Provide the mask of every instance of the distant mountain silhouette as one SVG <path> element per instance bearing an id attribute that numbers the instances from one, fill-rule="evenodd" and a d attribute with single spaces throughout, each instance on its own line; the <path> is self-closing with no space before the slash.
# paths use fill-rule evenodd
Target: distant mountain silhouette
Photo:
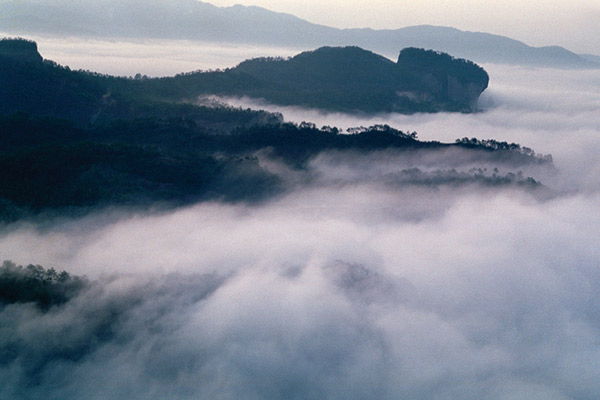
<path id="1" fill-rule="evenodd" d="M 154 1 L 134 0 L 46 0 L 42 2 L 27 0 L 0 1 L 0 27 L 10 33 L 45 33 L 115 37 L 184 39 L 205 41 L 241 43 L 308 48 L 355 45 L 391 57 L 401 48 L 416 47 L 436 50 L 479 62 L 485 62 L 570 68 L 599 68 L 598 60 L 580 56 L 561 47 L 531 47 L 522 42 L 501 36 L 484 33 L 467 32 L 448 27 L 428 26 L 415 26 L 392 30 L 354 29 L 338 29 L 314 24 L 291 15 L 273 12 L 259 7 L 247 7 L 238 5 L 231 7 L 219 7 L 194 0 Z"/>
<path id="2" fill-rule="evenodd" d="M 579 54 L 579 56 L 591 62 L 593 62 L 599 65 L 600 65 L 600 57 L 599 55 L 583 54 Z"/>

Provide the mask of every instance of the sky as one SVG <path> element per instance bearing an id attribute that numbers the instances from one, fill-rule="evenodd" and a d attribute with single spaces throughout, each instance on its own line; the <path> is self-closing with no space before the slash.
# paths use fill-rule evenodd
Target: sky
<path id="1" fill-rule="evenodd" d="M 384 0 L 355 0 L 333 1 L 297 0 L 211 0 L 210 3 L 220 6 L 230 6 L 236 4 L 260 6 L 274 11 L 290 13 L 312 22 L 340 28 L 367 27 L 377 29 L 394 29 L 406 26 L 426 24 L 456 27 L 462 30 L 479 31 L 508 36 L 534 46 L 560 45 L 578 53 L 600 54 L 600 43 L 597 39 L 600 33 L 600 0 L 545 1 L 541 0 L 513 0 L 509 1 L 487 0 L 405 0 L 398 1 Z"/>

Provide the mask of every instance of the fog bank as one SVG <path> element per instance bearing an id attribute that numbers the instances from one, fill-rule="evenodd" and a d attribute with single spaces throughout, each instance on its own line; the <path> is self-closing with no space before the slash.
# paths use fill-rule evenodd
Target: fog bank
<path id="1" fill-rule="evenodd" d="M 595 154 L 600 150 L 600 71 L 595 70 L 583 71 L 561 70 L 491 65 L 483 65 L 490 75 L 489 88 L 483 92 L 479 102 L 481 113 L 467 114 L 445 113 L 404 115 L 400 114 L 383 114 L 372 116 L 325 113 L 320 111 L 270 105 L 255 99 L 220 99 L 233 106 L 258 108 L 281 112 L 286 120 L 297 122 L 310 121 L 320 126 L 336 126 L 342 129 L 379 124 L 386 124 L 405 131 L 416 131 L 422 140 L 437 140 L 452 143 L 456 138 L 468 137 L 513 142 L 532 148 L 538 153 L 551 155 L 562 176 L 555 182 L 544 182 L 568 190 L 594 191 L 600 189 L 600 183 Z"/>
<path id="2" fill-rule="evenodd" d="M 31 304 L 0 305 L 0 398 L 99 399 L 121 398 L 220 399 L 398 399 L 590 399 L 600 395 L 600 313 L 596 305 L 600 289 L 598 230 L 600 223 L 600 89 L 600 73 L 489 67 L 492 83 L 480 103 L 487 112 L 472 114 L 383 115 L 367 118 L 278 107 L 287 119 L 342 127 L 386 123 L 406 131 L 417 131 L 422 139 L 450 141 L 463 136 L 513 141 L 554 156 L 556 170 L 468 159 L 461 151 L 407 155 L 390 151 L 367 154 L 327 153 L 312 160 L 306 172 L 287 170 L 262 154 L 261 162 L 297 184 L 284 195 L 257 205 L 236 205 L 210 202 L 172 211 L 107 210 L 79 219 L 66 218 L 9 225 L 0 232 L 0 255 L 21 264 L 35 263 L 89 277 L 89 287 L 69 302 L 44 311 Z M 496 164 L 500 175 L 520 172 L 543 182 L 543 189 L 515 184 L 497 185 L 448 181 L 448 171 L 467 172 L 473 168 L 486 168 L 488 177 Z M 426 184 L 404 171 L 413 167 L 426 174 Z"/>
<path id="3" fill-rule="evenodd" d="M 60 224 L 42 232 L 25 226 L 2 236 L 2 255 L 60 267 L 97 281 L 89 291 L 43 315 L 28 304 L 3 307 L 2 349 L 10 354 L 0 369 L 4 381 L 2 397 L 10 398 L 15 391 L 29 396 L 50 391 L 50 398 L 119 398 L 130 396 L 138 398 L 372 398 L 395 398 L 409 394 L 411 398 L 526 398 L 533 392 L 544 398 L 589 398 L 598 393 L 597 340 L 600 330 L 600 316 L 595 307 L 600 281 L 596 236 L 600 213 L 600 196 L 567 196 L 541 203 L 519 190 L 448 190 L 412 189 L 388 192 L 377 187 L 361 186 L 308 190 L 259 208 L 206 204 L 167 214 L 136 216 L 105 225 L 93 218 Z M 110 383 L 110 389 L 97 386 L 98 380 Z"/>

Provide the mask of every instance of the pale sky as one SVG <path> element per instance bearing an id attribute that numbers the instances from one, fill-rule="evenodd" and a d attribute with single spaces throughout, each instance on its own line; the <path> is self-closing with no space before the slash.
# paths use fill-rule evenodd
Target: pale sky
<path id="1" fill-rule="evenodd" d="M 338 1 L 316 0 L 204 0 L 219 6 L 230 6 L 236 4 L 260 6 L 274 11 L 290 13 L 315 23 L 342 28 L 356 27 L 385 28 L 395 29 L 407 26 L 424 24 L 450 26 L 463 30 L 478 31 L 504 35 L 524 42 L 533 46 L 559 45 L 579 53 L 590 53 L 600 55 L 600 0 L 415 0 L 350 0 Z"/>

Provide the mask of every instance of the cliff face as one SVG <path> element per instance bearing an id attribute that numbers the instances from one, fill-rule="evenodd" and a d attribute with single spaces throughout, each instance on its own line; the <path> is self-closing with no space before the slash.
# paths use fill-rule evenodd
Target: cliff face
<path id="1" fill-rule="evenodd" d="M 27 62 L 41 63 L 44 60 L 38 51 L 36 42 L 21 39 L 2 39 L 0 42 L 0 56 L 8 57 L 15 60 Z"/>
<path id="2" fill-rule="evenodd" d="M 487 87 L 487 83 L 477 82 L 470 82 L 464 83 L 452 76 L 447 76 L 448 82 L 448 89 L 447 96 L 454 101 L 461 103 L 468 104 L 472 111 L 476 111 L 478 107 L 478 100 L 481 94 Z"/>
<path id="3" fill-rule="evenodd" d="M 487 88 L 487 84 L 473 81 L 469 82 L 461 81 L 454 76 L 448 74 L 438 75 L 427 73 L 422 76 L 421 82 L 428 90 L 417 90 L 413 92 L 399 92 L 399 96 L 409 97 L 416 101 L 424 103 L 427 102 L 450 102 L 460 104 L 466 108 L 462 111 L 476 111 L 478 108 L 478 100 L 482 92 Z"/>
<path id="4" fill-rule="evenodd" d="M 241 93 L 251 97 L 261 97 L 276 104 L 302 105 L 339 111 L 386 112 L 392 111 L 402 113 L 449 111 L 471 112 L 476 110 L 479 96 L 487 87 L 489 79 L 487 73 L 480 67 L 469 61 L 456 59 L 447 54 L 415 48 L 402 49 L 397 63 L 371 52 L 355 47 L 325 47 L 312 51 L 302 53 L 288 60 L 274 59 L 249 60 L 239 65 L 233 72 L 246 74 L 262 82 L 252 90 Z"/>
<path id="5" fill-rule="evenodd" d="M 473 111 L 477 110 L 477 103 L 480 95 L 488 87 L 489 77 L 483 68 L 467 60 L 456 59 L 447 54 L 433 51 L 414 48 L 408 48 L 401 51 L 397 63 L 398 68 L 401 73 L 413 76 L 418 79 L 422 87 L 414 89 L 420 94 L 416 97 L 421 97 L 425 94 L 430 94 L 437 102 L 449 102 L 458 104 Z"/>

